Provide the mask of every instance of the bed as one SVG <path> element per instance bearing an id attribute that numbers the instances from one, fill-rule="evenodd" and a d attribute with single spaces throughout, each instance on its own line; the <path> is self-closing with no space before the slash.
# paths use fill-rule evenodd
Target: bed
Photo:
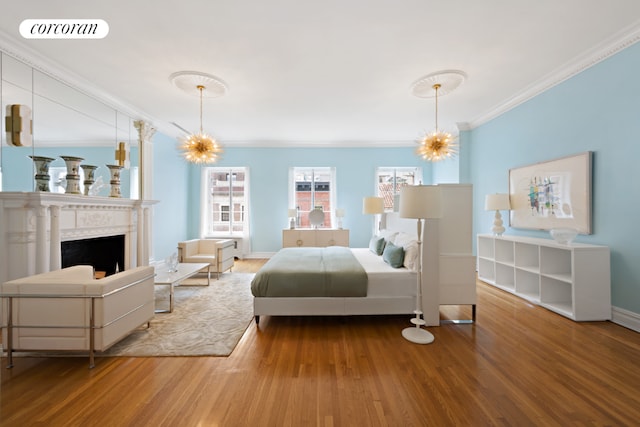
<path id="1" fill-rule="evenodd" d="M 366 273 L 367 285 L 365 294 L 354 296 L 329 296 L 317 295 L 285 296 L 281 295 L 273 296 L 254 294 L 254 313 L 257 324 L 262 315 L 370 315 L 407 314 L 412 316 L 416 306 L 417 275 L 421 274 L 422 309 L 426 326 L 437 326 L 441 324 L 440 305 L 472 305 L 472 319 L 449 320 L 454 323 L 474 323 L 476 315 L 476 259 L 472 252 L 472 186 L 468 184 L 439 184 L 442 195 L 442 218 L 424 220 L 422 251 L 417 251 L 417 223 L 415 219 L 400 218 L 397 213 L 384 213 L 381 218 L 382 236 L 405 249 L 413 248 L 413 256 L 408 257 L 408 267 L 392 268 L 367 248 L 348 248 Z M 422 266 L 421 273 L 416 272 L 418 255 Z M 297 284 L 297 280 L 289 280 L 289 285 Z"/>
<path id="2" fill-rule="evenodd" d="M 381 255 L 377 255 L 369 248 L 284 248 L 274 255 L 257 273 L 252 282 L 252 292 L 254 296 L 254 314 L 258 324 L 262 315 L 358 315 L 403 314 L 412 315 L 416 304 L 416 295 L 417 273 L 415 266 L 417 250 L 414 254 L 413 265 L 407 257 L 407 266 L 395 268 L 384 261 Z M 311 291 L 306 286 L 294 296 L 290 292 L 300 284 L 308 282 L 308 276 L 315 274 L 304 260 L 309 257 L 315 259 L 318 270 L 333 270 L 332 266 L 326 267 L 324 262 L 327 251 L 332 256 L 334 252 L 341 253 L 345 251 L 355 259 L 365 277 L 364 291 L 344 290 L 333 282 L 358 281 L 352 278 L 348 280 L 312 278 Z M 388 241 L 402 243 L 417 249 L 415 220 L 400 219 L 395 217 L 386 221 L 392 226 L 382 231 L 380 236 Z M 279 290 L 274 283 L 282 278 Z M 323 280 L 328 281 L 324 285 L 316 283 Z"/>

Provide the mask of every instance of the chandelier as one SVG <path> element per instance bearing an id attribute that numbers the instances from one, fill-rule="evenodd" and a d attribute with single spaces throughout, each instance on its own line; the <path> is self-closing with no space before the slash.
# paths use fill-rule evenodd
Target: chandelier
<path id="1" fill-rule="evenodd" d="M 413 86 L 413 95 L 420 97 L 430 97 L 434 92 L 435 100 L 435 130 L 427 134 L 418 141 L 419 145 L 416 150 L 416 154 L 425 160 L 434 162 L 453 157 L 457 154 L 458 147 L 452 134 L 439 130 L 438 123 L 438 99 L 439 91 L 444 89 L 445 93 L 449 93 L 463 82 L 466 77 L 465 74 L 459 71 L 446 71 L 432 74 L 424 77 L 417 81 Z"/>
<path id="2" fill-rule="evenodd" d="M 221 144 L 212 137 L 203 131 L 203 99 L 205 90 L 209 96 L 222 96 L 226 91 L 226 85 L 216 77 L 202 73 L 188 71 L 175 73 L 170 76 L 170 80 L 178 87 L 183 90 L 188 92 L 192 92 L 195 86 L 199 94 L 200 102 L 200 128 L 198 133 L 188 135 L 179 147 L 182 151 L 183 156 L 187 161 L 198 164 L 207 164 L 214 163 L 221 157 L 223 150 Z"/>
<path id="3" fill-rule="evenodd" d="M 202 110 L 203 90 L 206 88 L 202 85 L 198 85 L 197 88 L 200 93 L 200 133 L 189 135 L 184 141 L 180 148 L 183 150 L 183 155 L 187 161 L 198 164 L 205 163 L 215 163 L 219 158 L 223 151 L 221 145 L 213 138 L 203 131 L 202 118 Z"/>

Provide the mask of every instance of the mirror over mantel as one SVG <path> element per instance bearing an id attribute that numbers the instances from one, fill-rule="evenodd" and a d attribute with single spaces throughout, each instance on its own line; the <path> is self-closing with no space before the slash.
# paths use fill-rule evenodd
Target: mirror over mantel
<path id="1" fill-rule="evenodd" d="M 42 156 L 56 159 L 50 164 L 51 192 L 64 192 L 65 161 L 59 156 L 73 156 L 83 158 L 82 164 L 98 166 L 94 178 L 103 185 L 94 187 L 94 196 L 108 196 L 110 176 L 107 164 L 116 164 L 115 151 L 121 141 L 129 147 L 129 166 L 121 171 L 121 193 L 124 198 L 138 199 L 140 168 L 138 140 L 138 132 L 134 125 L 135 119 L 102 101 L 41 70 L 31 66 L 6 52 L 0 50 L 0 104 L 2 112 L 0 146 L 0 191 L 35 191 L 35 168 L 30 156 Z M 7 138 L 5 119 L 7 106 L 15 104 L 26 105 L 32 110 L 32 146 L 11 146 Z"/>

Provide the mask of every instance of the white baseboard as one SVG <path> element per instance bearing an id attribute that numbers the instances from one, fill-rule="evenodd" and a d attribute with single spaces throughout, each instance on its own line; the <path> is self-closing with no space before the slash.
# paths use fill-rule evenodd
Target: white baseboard
<path id="1" fill-rule="evenodd" d="M 276 252 L 253 252 L 250 254 L 245 254 L 244 258 L 247 259 L 268 259 L 272 257 L 275 253 Z"/>
<path id="2" fill-rule="evenodd" d="M 618 307 L 612 306 L 612 322 L 640 333 L 640 314 L 626 310 Z"/>

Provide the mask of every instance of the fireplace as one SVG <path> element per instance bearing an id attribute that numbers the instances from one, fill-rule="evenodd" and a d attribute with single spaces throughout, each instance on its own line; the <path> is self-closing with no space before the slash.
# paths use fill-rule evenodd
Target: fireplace
<path id="1" fill-rule="evenodd" d="M 105 272 L 106 276 L 125 270 L 125 234 L 120 235 L 108 236 L 68 241 L 61 242 L 61 266 L 64 268 L 76 265 L 89 265 L 93 266 L 96 272 Z"/>
<path id="2" fill-rule="evenodd" d="M 66 266 L 80 263 L 91 264 L 99 271 L 104 271 L 108 274 L 114 273 L 116 264 L 121 272 L 141 265 L 149 265 L 151 258 L 151 206 L 156 202 L 147 200 L 137 200 L 42 192 L 0 192 L 0 283 L 10 280 L 59 269 Z M 116 249 L 110 246 L 85 249 L 81 245 L 97 243 L 103 245 L 103 237 L 108 241 L 113 237 L 118 240 Z M 80 245 L 80 249 L 70 249 L 76 253 L 70 262 L 63 253 L 72 241 Z M 73 261 L 75 255 L 99 255 L 103 260 L 81 258 Z"/>

